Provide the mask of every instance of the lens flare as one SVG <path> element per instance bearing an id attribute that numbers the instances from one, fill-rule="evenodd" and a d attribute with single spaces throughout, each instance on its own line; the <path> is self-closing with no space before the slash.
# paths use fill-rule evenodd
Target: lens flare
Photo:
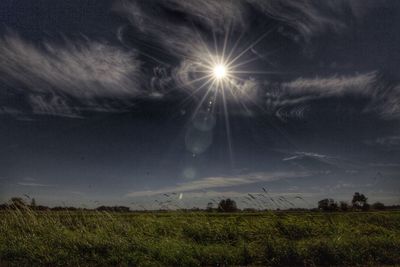
<path id="1" fill-rule="evenodd" d="M 225 78 L 227 74 L 227 70 L 225 66 L 221 64 L 217 64 L 219 65 L 214 66 L 213 73 L 215 78 L 217 79 L 221 79 Z"/>
<path id="2" fill-rule="evenodd" d="M 230 162 L 233 164 L 233 150 L 231 136 L 229 108 L 233 106 L 236 108 L 243 108 L 246 113 L 252 114 L 247 104 L 259 106 L 254 98 L 253 87 L 247 86 L 255 79 L 254 76 L 261 74 L 273 74 L 280 73 L 273 71 L 251 70 L 249 64 L 255 61 L 261 60 L 265 61 L 266 55 L 261 55 L 255 52 L 255 46 L 259 43 L 272 32 L 273 28 L 267 31 L 251 43 L 246 43 L 244 48 L 240 45 L 244 33 L 234 42 L 229 42 L 231 30 L 227 29 L 224 33 L 219 35 L 213 32 L 214 47 L 208 40 L 203 38 L 203 35 L 194 28 L 197 34 L 196 42 L 198 45 L 191 55 L 186 55 L 184 60 L 176 73 L 176 79 L 179 87 L 183 89 L 189 94 L 182 104 L 192 103 L 190 100 L 196 100 L 191 117 L 194 127 L 189 129 L 185 141 L 188 150 L 195 155 L 205 152 L 212 143 L 212 132 L 215 123 L 219 120 L 218 116 L 221 115 L 222 119 L 225 123 L 226 137 Z"/>

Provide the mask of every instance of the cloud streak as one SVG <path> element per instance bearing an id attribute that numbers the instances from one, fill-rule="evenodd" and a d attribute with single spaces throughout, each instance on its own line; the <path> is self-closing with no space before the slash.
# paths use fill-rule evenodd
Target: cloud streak
<path id="1" fill-rule="evenodd" d="M 52 187 L 55 185 L 45 184 L 36 183 L 28 182 L 18 182 L 17 184 L 21 186 L 36 187 Z"/>
<path id="2" fill-rule="evenodd" d="M 194 181 L 189 182 L 181 183 L 175 186 L 167 187 L 156 190 L 138 191 L 131 192 L 125 195 L 127 197 L 139 197 L 156 195 L 168 193 L 179 192 L 191 192 L 211 189 L 232 187 L 257 183 L 262 182 L 267 182 L 290 178 L 303 177 L 309 176 L 311 174 L 307 172 L 271 172 L 269 173 L 250 173 L 250 174 L 227 177 L 220 176 L 214 177 L 208 177 L 204 178 Z"/>

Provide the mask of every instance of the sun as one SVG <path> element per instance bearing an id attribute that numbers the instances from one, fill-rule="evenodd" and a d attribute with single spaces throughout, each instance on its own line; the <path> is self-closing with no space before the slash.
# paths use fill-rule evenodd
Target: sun
<path id="1" fill-rule="evenodd" d="M 227 70 L 226 66 L 225 66 L 222 64 L 217 64 L 219 65 L 215 65 L 213 69 L 213 74 L 216 79 L 220 80 L 226 77 L 227 75 Z"/>

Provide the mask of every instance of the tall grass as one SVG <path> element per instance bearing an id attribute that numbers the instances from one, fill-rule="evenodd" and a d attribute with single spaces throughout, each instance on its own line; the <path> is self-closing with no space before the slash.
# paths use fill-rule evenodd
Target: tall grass
<path id="1" fill-rule="evenodd" d="M 400 264 L 400 212 L 354 213 L 255 213 L 218 214 L 197 212 L 191 213 L 168 212 L 164 213 L 111 213 L 90 211 L 62 212 L 41 212 L 24 209 L 0 212 L 0 265 L 23 266 L 45 265 L 50 266 L 229 266 L 250 265 L 273 266 L 302 265 L 306 266 L 323 265 L 381 265 Z"/>

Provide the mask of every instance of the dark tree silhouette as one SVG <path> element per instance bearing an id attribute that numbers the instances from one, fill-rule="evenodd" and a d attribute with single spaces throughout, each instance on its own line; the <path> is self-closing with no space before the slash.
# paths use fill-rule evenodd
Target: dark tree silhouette
<path id="1" fill-rule="evenodd" d="M 358 193 L 360 192 L 355 192 L 352 199 L 352 205 L 354 209 L 361 210 L 367 210 L 369 209 L 369 205 L 367 202 L 367 197 L 363 194 Z"/>
<path id="2" fill-rule="evenodd" d="M 329 198 L 321 200 L 318 203 L 318 208 L 324 211 L 334 211 L 338 210 L 338 206 L 336 202 L 332 199 L 327 199 Z"/>
<path id="3" fill-rule="evenodd" d="M 343 211 L 348 211 L 349 209 L 349 204 L 345 201 L 341 201 L 340 204 L 340 210 Z"/>
<path id="4" fill-rule="evenodd" d="M 229 199 L 224 199 L 219 202 L 218 209 L 219 212 L 234 212 L 238 210 L 237 207 L 236 203 L 235 201 L 228 198 Z"/>

